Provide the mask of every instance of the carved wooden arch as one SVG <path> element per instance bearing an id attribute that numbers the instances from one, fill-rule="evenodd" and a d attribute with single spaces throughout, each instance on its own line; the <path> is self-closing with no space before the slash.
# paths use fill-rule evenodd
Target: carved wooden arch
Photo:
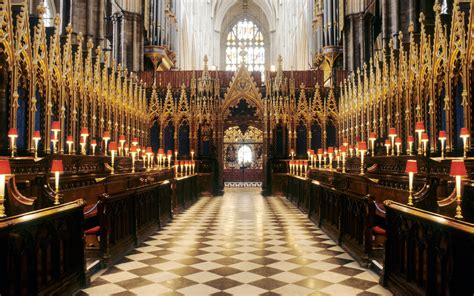
<path id="1" fill-rule="evenodd" d="M 222 105 L 220 114 L 225 118 L 226 118 L 229 112 L 230 107 L 238 104 L 241 99 L 245 99 L 251 106 L 256 108 L 258 117 L 263 120 L 264 108 L 261 95 L 255 83 L 253 78 L 250 73 L 245 66 L 241 66 L 237 72 L 232 79 L 224 97 L 224 101 Z"/>

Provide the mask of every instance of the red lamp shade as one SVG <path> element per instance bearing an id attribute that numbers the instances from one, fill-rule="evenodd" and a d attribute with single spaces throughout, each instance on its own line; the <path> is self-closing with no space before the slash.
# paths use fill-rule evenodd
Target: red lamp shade
<path id="1" fill-rule="evenodd" d="M 318 149 L 317 152 L 318 155 L 322 155 L 323 154 L 323 150 L 322 149 Z"/>
<path id="2" fill-rule="evenodd" d="M 376 140 L 377 136 L 375 132 L 371 132 L 369 135 L 369 140 Z"/>
<path id="3" fill-rule="evenodd" d="M 417 161 L 415 160 L 407 160 L 405 173 L 416 173 L 418 172 L 417 165 Z"/>
<path id="4" fill-rule="evenodd" d="M 97 141 L 94 139 L 93 138 L 90 142 L 91 145 L 97 145 Z"/>
<path id="5" fill-rule="evenodd" d="M 367 145 L 365 141 L 362 141 L 361 143 L 360 141 L 358 147 L 360 151 L 367 151 Z"/>
<path id="6" fill-rule="evenodd" d="M 132 143 L 133 145 L 137 145 L 138 143 L 138 137 L 137 139 L 136 137 L 132 139 Z"/>
<path id="7" fill-rule="evenodd" d="M 131 154 L 132 153 L 136 153 L 137 151 L 137 147 L 136 146 L 132 146 L 130 149 Z"/>
<path id="8" fill-rule="evenodd" d="M 167 152 L 167 156 L 172 156 L 173 155 L 173 151 L 172 150 L 168 150 Z M 192 153 L 195 151 L 191 151 Z"/>
<path id="9" fill-rule="evenodd" d="M 117 143 L 115 142 L 110 142 L 109 147 L 109 151 L 117 151 Z"/>
<path id="10" fill-rule="evenodd" d="M 334 153 L 334 148 L 332 147 L 328 147 L 328 153 L 330 154 Z"/>
<path id="11" fill-rule="evenodd" d="M 64 172 L 64 169 L 62 160 L 53 160 L 52 163 L 51 169 L 51 173 L 55 173 L 57 172 L 61 173 Z"/>
<path id="12" fill-rule="evenodd" d="M 51 125 L 51 129 L 53 132 L 56 131 L 60 131 L 60 122 L 58 121 L 53 121 Z"/>
<path id="13" fill-rule="evenodd" d="M 126 140 L 125 136 L 124 135 L 120 135 L 119 140 L 119 142 L 125 142 Z"/>
<path id="14" fill-rule="evenodd" d="M 439 132 L 439 140 L 446 140 L 447 138 L 446 131 L 443 130 Z"/>
<path id="15" fill-rule="evenodd" d="M 414 141 L 414 137 L 412 136 L 408 136 L 407 139 L 408 144 L 409 143 L 413 143 Z"/>
<path id="16" fill-rule="evenodd" d="M 74 141 L 73 142 L 73 138 L 71 135 L 67 136 L 67 137 L 66 143 L 70 144 L 68 143 L 73 143 Z"/>
<path id="17" fill-rule="evenodd" d="M 429 141 L 429 138 L 427 133 L 423 133 L 421 137 L 421 140 L 424 141 Z"/>
<path id="18" fill-rule="evenodd" d="M 464 160 L 460 159 L 456 159 L 451 162 L 450 175 L 453 176 L 466 176 L 467 174 L 466 168 L 464 162 Z"/>
<path id="19" fill-rule="evenodd" d="M 385 146 L 390 146 L 391 145 L 391 141 L 388 139 L 386 139 L 385 142 Z"/>
<path id="20" fill-rule="evenodd" d="M 341 146 L 343 147 L 340 147 L 340 152 L 342 153 L 346 153 L 347 152 L 347 148 L 345 146 Z"/>
<path id="21" fill-rule="evenodd" d="M 80 135 L 83 136 L 89 136 L 89 133 L 88 128 L 82 128 L 80 132 Z"/>
<path id="22" fill-rule="evenodd" d="M 34 131 L 32 139 L 33 138 L 35 140 L 39 140 L 41 139 L 41 135 L 39 130 L 35 130 L 37 131 Z"/>
<path id="23" fill-rule="evenodd" d="M 18 137 L 18 133 L 17 128 L 10 128 L 8 132 L 8 136 L 11 137 Z"/>
<path id="24" fill-rule="evenodd" d="M 400 145 L 402 144 L 402 139 L 399 137 L 398 136 L 395 140 L 395 144 Z"/>
<path id="25" fill-rule="evenodd" d="M 110 138 L 110 132 L 108 131 L 104 131 L 102 139 L 103 138 L 105 140 L 109 140 Z"/>
<path id="26" fill-rule="evenodd" d="M 349 139 L 345 138 L 343 140 L 343 145 L 347 145 L 348 144 L 348 140 Z"/>
<path id="27" fill-rule="evenodd" d="M 416 122 L 415 127 L 415 131 L 418 132 L 424 132 L 425 130 L 424 123 L 422 122 Z"/>
<path id="28" fill-rule="evenodd" d="M 153 154 L 152 148 L 151 147 L 147 147 L 146 150 L 146 154 Z"/>
<path id="29" fill-rule="evenodd" d="M 84 138 L 80 138 L 80 144 L 85 144 L 85 142 Z"/>
<path id="30" fill-rule="evenodd" d="M 467 128 L 463 127 L 462 129 L 461 127 L 460 133 L 460 137 L 469 137 L 470 135 L 469 130 Z"/>
<path id="31" fill-rule="evenodd" d="M 124 144 L 124 149 L 129 149 L 129 144 L 127 143 Z"/>
<path id="32" fill-rule="evenodd" d="M 6 175 L 11 174 L 11 170 L 10 165 L 8 160 L 0 160 L 0 174 L 2 175 Z"/>
<path id="33" fill-rule="evenodd" d="M 396 136 L 397 134 L 396 128 L 392 128 L 394 127 L 390 128 L 389 129 L 389 136 Z"/>

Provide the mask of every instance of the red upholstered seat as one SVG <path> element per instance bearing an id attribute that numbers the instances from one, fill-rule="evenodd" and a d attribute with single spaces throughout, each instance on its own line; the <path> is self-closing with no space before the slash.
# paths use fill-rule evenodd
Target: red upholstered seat
<path id="1" fill-rule="evenodd" d="M 375 226 L 374 228 L 373 226 L 373 230 L 374 234 L 379 235 L 386 235 L 386 233 L 385 229 L 382 228 L 378 226 Z"/>
<path id="2" fill-rule="evenodd" d="M 84 232 L 85 235 L 98 235 L 98 234 L 100 231 L 100 226 L 96 226 L 94 227 L 89 229 Z"/>

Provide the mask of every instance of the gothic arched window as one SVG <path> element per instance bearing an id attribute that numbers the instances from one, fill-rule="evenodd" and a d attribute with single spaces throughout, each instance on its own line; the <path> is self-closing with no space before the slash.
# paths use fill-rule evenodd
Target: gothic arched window
<path id="1" fill-rule="evenodd" d="M 265 55 L 264 40 L 263 35 L 259 28 L 250 20 L 246 19 L 242 19 L 232 27 L 231 31 L 228 33 L 226 41 L 226 71 L 236 71 L 242 60 L 243 56 L 245 56 L 245 63 L 249 71 L 258 71 L 264 73 Z"/>

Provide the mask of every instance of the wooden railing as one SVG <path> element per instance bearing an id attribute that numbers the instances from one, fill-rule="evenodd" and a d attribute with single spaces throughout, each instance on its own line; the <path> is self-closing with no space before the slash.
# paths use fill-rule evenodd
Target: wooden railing
<path id="1" fill-rule="evenodd" d="M 164 200 L 171 200 L 171 191 L 164 188 L 172 186 L 169 181 L 162 182 L 127 190 L 121 193 L 110 195 L 105 194 L 100 197 L 98 212 L 100 224 L 100 255 L 107 265 L 112 263 L 135 247 L 161 226 L 162 219 L 166 222 L 169 218 L 169 214 L 165 217 L 160 217 L 160 213 L 170 213 L 169 203 L 162 203 Z M 170 194 L 164 197 L 163 194 Z"/>
<path id="2" fill-rule="evenodd" d="M 174 202 L 173 209 L 177 212 L 183 211 L 187 208 L 197 200 L 198 175 L 192 175 L 188 176 L 174 179 L 174 183 L 173 185 L 174 189 L 173 200 Z"/>
<path id="3" fill-rule="evenodd" d="M 354 256 L 361 265 L 367 266 L 372 255 L 372 227 L 374 226 L 375 214 L 375 205 L 369 196 L 360 196 L 344 191 L 340 191 L 336 189 L 320 183 L 316 181 L 311 182 L 310 197 L 310 204 L 308 213 L 311 220 L 328 233 L 328 235 L 345 248 L 350 254 Z"/>
<path id="4" fill-rule="evenodd" d="M 85 279 L 84 268 L 84 249 L 82 224 L 83 218 L 83 208 L 85 204 L 83 200 L 73 202 L 0 220 L 0 295 L 49 295 L 53 294 L 64 295 L 70 294 L 84 283 Z"/>
<path id="5" fill-rule="evenodd" d="M 464 222 L 390 201 L 385 202 L 387 213 L 387 238 L 385 250 L 385 259 L 383 279 L 383 283 L 397 295 L 474 295 L 473 279 L 474 257 L 474 224 Z"/>

